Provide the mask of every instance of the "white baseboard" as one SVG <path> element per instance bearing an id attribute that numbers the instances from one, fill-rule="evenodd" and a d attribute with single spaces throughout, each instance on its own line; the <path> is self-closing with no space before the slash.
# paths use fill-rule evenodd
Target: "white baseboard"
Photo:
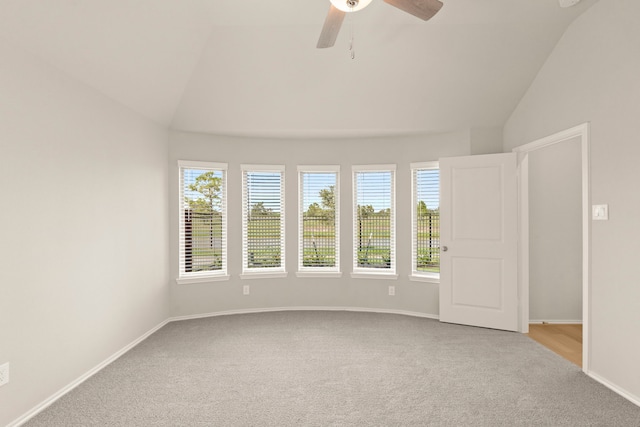
<path id="1" fill-rule="evenodd" d="M 438 320 L 440 316 L 431 314 L 410 311 L 389 309 L 350 307 L 318 306 L 300 306 L 296 307 L 278 307 L 264 308 L 242 309 L 205 313 L 193 315 L 172 317 L 168 320 L 171 322 L 220 316 L 242 314 L 250 314 L 271 312 L 294 311 L 337 311 L 364 312 L 388 314 L 395 314 L 416 317 L 433 319 Z"/>
<path id="2" fill-rule="evenodd" d="M 528 324 L 583 324 L 583 319 L 577 320 L 541 320 L 531 319 Z"/>
<path id="3" fill-rule="evenodd" d="M 8 424 L 6 427 L 18 427 L 25 423 L 59 399 L 87 380 L 158 330 L 170 322 L 202 318 L 227 315 L 285 311 L 339 311 L 368 312 L 392 314 L 396 314 L 434 319 L 438 319 L 438 316 L 423 313 L 399 310 L 383 309 L 376 309 L 352 307 L 328 307 L 310 306 L 308 307 L 281 307 L 248 309 L 234 310 L 201 314 L 194 315 L 173 317 L 166 320 L 157 325 L 142 335 L 69 384 L 61 389 L 20 417 Z"/>
<path id="4" fill-rule="evenodd" d="M 264 308 L 242 309 L 183 316 L 172 317 L 162 322 L 138 338 L 127 345 L 80 377 L 54 394 L 22 416 L 10 423 L 5 427 L 18 427 L 25 423 L 52 404 L 127 352 L 155 332 L 170 322 L 229 315 L 287 311 L 338 311 L 361 312 L 403 315 L 438 320 L 440 316 L 431 314 L 401 310 L 375 308 L 345 307 L 304 306 L 298 307 L 280 307 Z M 587 375 L 619 394 L 640 407 L 640 398 L 616 386 L 594 373 L 587 373 Z M 548 323 L 583 323 L 579 321 L 544 321 Z M 530 323 L 537 323 L 533 319 Z"/>
<path id="5" fill-rule="evenodd" d="M 607 380 L 597 374 L 590 372 L 586 372 L 587 375 L 596 381 L 600 383 L 616 393 L 620 395 L 636 405 L 640 407 L 640 397 L 636 396 L 629 392 L 611 383 Z"/>
<path id="6" fill-rule="evenodd" d="M 29 420 L 48 407 L 63 396 L 68 393 L 120 357 L 155 332 L 167 324 L 170 320 L 165 320 L 109 357 L 87 372 L 51 396 L 17 419 L 7 425 L 6 427 L 18 427 L 25 423 Z"/>

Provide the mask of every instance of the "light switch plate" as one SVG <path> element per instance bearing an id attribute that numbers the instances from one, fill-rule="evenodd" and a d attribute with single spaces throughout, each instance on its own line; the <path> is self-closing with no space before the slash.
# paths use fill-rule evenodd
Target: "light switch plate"
<path id="1" fill-rule="evenodd" d="M 608 207 L 607 203 L 602 205 L 593 205 L 592 208 L 592 216 L 593 220 L 608 220 Z"/>

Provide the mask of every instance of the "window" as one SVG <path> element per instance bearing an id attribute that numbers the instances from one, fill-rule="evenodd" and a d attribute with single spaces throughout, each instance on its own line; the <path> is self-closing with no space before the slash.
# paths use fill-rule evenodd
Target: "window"
<path id="1" fill-rule="evenodd" d="M 438 162 L 428 162 L 424 163 L 411 163 L 412 177 L 412 278 L 437 281 L 439 277 L 440 255 L 440 221 L 439 198 L 439 187 L 440 179 Z"/>
<path id="2" fill-rule="evenodd" d="M 382 274 L 396 274 L 395 246 L 395 165 L 376 165 L 374 166 L 353 166 L 353 182 L 354 194 L 353 215 L 354 223 L 353 246 L 354 278 L 363 273 Z"/>
<path id="3" fill-rule="evenodd" d="M 217 163 L 179 161 L 179 243 L 180 247 L 179 262 L 179 274 L 178 283 L 190 283 L 223 279 L 227 279 L 227 224 L 226 201 L 226 176 L 227 164 Z"/>
<path id="4" fill-rule="evenodd" d="M 299 208 L 298 219 L 299 229 L 298 276 L 317 273 L 340 273 L 339 262 L 340 257 L 339 246 L 339 166 L 298 166 L 299 180 Z"/>
<path id="5" fill-rule="evenodd" d="M 284 166 L 242 165 L 243 177 L 243 230 L 243 278 L 247 278 L 251 274 L 255 277 L 259 277 L 260 273 L 274 274 L 285 273 L 285 222 L 284 189 Z"/>

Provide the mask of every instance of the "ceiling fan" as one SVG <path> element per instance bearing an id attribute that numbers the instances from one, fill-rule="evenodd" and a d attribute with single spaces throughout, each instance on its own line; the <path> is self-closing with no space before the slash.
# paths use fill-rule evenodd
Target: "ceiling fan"
<path id="1" fill-rule="evenodd" d="M 334 45 L 346 13 L 358 11 L 369 5 L 372 0 L 331 0 L 330 8 L 322 29 L 320 37 L 318 41 L 317 48 L 328 48 Z M 426 21 L 432 17 L 440 10 L 443 4 L 440 0 L 383 0 L 387 3 L 410 14 Z"/>

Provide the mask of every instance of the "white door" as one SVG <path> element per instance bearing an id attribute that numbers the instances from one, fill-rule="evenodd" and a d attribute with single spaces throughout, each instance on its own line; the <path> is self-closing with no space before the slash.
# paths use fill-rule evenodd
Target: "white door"
<path id="1" fill-rule="evenodd" d="M 440 321 L 514 331 L 518 329 L 517 238 L 517 198 L 516 153 L 486 155 L 440 159 L 441 189 L 440 213 L 441 217 Z"/>

